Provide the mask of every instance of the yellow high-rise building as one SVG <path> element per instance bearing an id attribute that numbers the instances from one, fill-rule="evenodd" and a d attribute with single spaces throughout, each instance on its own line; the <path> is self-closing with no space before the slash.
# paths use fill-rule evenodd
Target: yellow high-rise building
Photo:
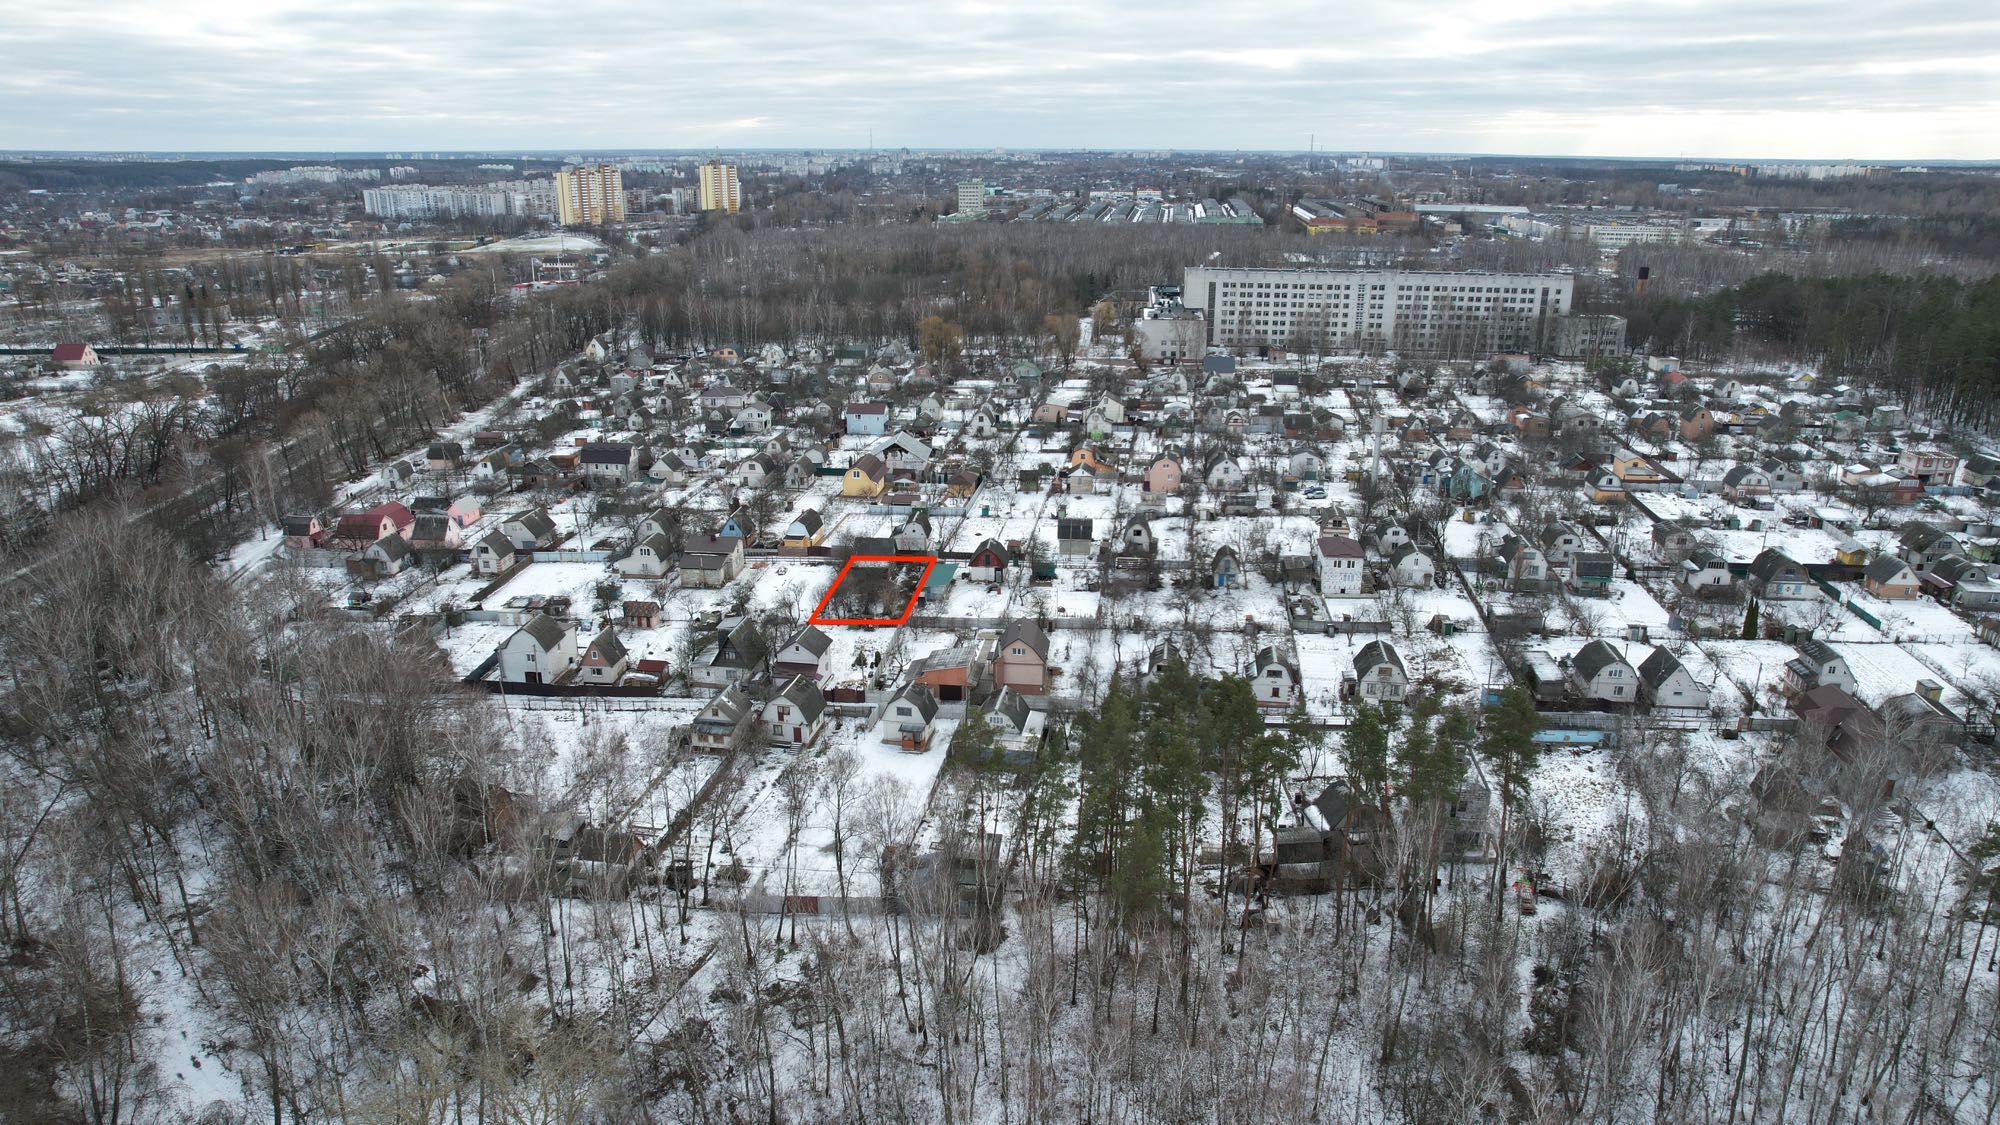
<path id="1" fill-rule="evenodd" d="M 699 171 L 699 206 L 702 211 L 722 211 L 733 214 L 740 210 L 740 195 L 736 166 L 715 160 L 701 164 Z"/>
<path id="2" fill-rule="evenodd" d="M 558 220 L 563 225 L 602 225 L 624 221 L 626 214 L 621 172 L 616 166 L 607 164 L 580 165 L 557 172 L 556 177 Z"/>

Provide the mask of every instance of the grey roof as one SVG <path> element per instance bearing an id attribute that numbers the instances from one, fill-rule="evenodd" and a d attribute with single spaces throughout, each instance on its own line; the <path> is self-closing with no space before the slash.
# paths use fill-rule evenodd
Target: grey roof
<path id="1" fill-rule="evenodd" d="M 1003 632 L 998 643 L 999 649 L 1004 649 L 1018 641 L 1024 643 L 1040 658 L 1047 660 L 1049 648 L 1049 640 L 1038 624 L 1031 620 L 1016 619 L 1011 621 Z"/>
<path id="2" fill-rule="evenodd" d="M 593 465 L 628 466 L 632 461 L 634 449 L 631 445 L 623 443 L 591 443 L 583 446 L 580 455 L 581 464 Z"/>
<path id="3" fill-rule="evenodd" d="M 784 699 L 797 707 L 806 723 L 815 722 L 825 710 L 825 701 L 823 693 L 812 681 L 803 676 L 795 675 L 777 693 L 776 697 Z"/>
<path id="4" fill-rule="evenodd" d="M 1656 647 L 1653 651 L 1638 667 L 1638 673 L 1646 684 L 1657 689 L 1683 667 L 1679 659 L 1662 647 Z"/>
<path id="5" fill-rule="evenodd" d="M 400 532 L 393 532 L 369 546 L 368 550 L 376 552 L 392 562 L 410 556 L 410 545 Z"/>
<path id="6" fill-rule="evenodd" d="M 927 686 L 920 684 L 912 684 L 898 695 L 896 699 L 907 701 L 916 707 L 920 717 L 927 723 L 934 719 L 938 710 L 937 698 Z"/>
<path id="7" fill-rule="evenodd" d="M 1947 555 L 1933 563 L 1929 569 L 1932 575 L 1955 584 L 1970 579 L 1984 579 L 1987 575 L 1987 568 L 1982 564 L 1963 555 L 1955 553 Z"/>
<path id="8" fill-rule="evenodd" d="M 505 522 L 519 525 L 530 534 L 538 539 L 555 531 L 554 521 L 544 509 L 538 508 L 512 516 Z"/>
<path id="9" fill-rule="evenodd" d="M 516 635 L 525 634 L 535 641 L 544 652 L 552 651 L 559 646 L 568 633 L 567 627 L 555 619 L 544 614 L 538 613 L 518 629 Z"/>
<path id="10" fill-rule="evenodd" d="M 823 525 L 823 519 L 819 511 L 814 508 L 808 508 L 794 519 L 793 523 L 804 526 L 808 534 L 816 533 Z"/>
<path id="11" fill-rule="evenodd" d="M 485 547 L 497 556 L 504 556 L 514 554 L 515 548 L 511 540 L 504 535 L 497 528 L 487 532 L 480 540 L 478 545 Z"/>
<path id="12" fill-rule="evenodd" d="M 815 656 L 823 656 L 830 646 L 830 637 L 815 627 L 808 624 L 789 640 L 785 647 L 789 648 L 795 646 L 804 648 Z"/>
<path id="13" fill-rule="evenodd" d="M 1625 663 L 1621 655 L 1603 640 L 1593 640 L 1583 647 L 1572 659 L 1572 666 L 1584 681 L 1594 680 L 1598 673 L 1611 665 Z"/>
<path id="14" fill-rule="evenodd" d="M 1838 662 L 1844 663 L 1844 659 L 1825 642 L 1815 638 L 1807 637 L 1797 641 L 1794 646 L 1797 652 L 1806 660 L 1817 667 L 1822 667 L 1828 664 Z"/>
<path id="15" fill-rule="evenodd" d="M 750 701 L 745 693 L 735 684 L 731 684 L 705 706 L 697 716 L 696 723 L 721 724 L 734 726 L 749 712 Z"/>
<path id="16" fill-rule="evenodd" d="M 1908 570 L 1907 564 L 1893 556 L 1883 555 L 1870 562 L 1864 573 L 1867 578 L 1879 582 L 1890 582 Z"/>
<path id="17" fill-rule="evenodd" d="M 1795 572 L 1803 576 L 1803 572 L 1798 563 L 1778 548 L 1766 548 L 1755 557 L 1749 565 L 1749 572 L 1753 577 L 1767 581 L 1786 571 Z"/>
<path id="18" fill-rule="evenodd" d="M 1274 664 L 1284 668 L 1295 683 L 1300 679 L 1297 664 L 1293 658 L 1277 646 L 1268 645 L 1258 649 L 1253 658 L 1253 667 L 1259 670 Z"/>
<path id="19" fill-rule="evenodd" d="M 706 533 L 694 532 L 684 537 L 681 550 L 683 564 L 708 569 L 720 568 L 726 558 L 734 553 L 743 541 L 735 536 L 724 537 Z"/>
<path id="20" fill-rule="evenodd" d="M 1004 720 L 1013 731 L 1018 734 L 1024 730 L 1032 711 L 1024 697 L 1009 688 L 1002 689 L 992 705 L 990 715 Z"/>
<path id="21" fill-rule="evenodd" d="M 1579 552 L 1572 557 L 1571 563 L 1574 575 L 1578 577 L 1599 577 L 1609 579 L 1615 575 L 1615 566 L 1614 559 L 1610 554 L 1601 552 Z"/>
<path id="22" fill-rule="evenodd" d="M 1407 678 L 1407 672 L 1399 655 L 1392 645 L 1384 641 L 1376 640 L 1365 645 L 1358 651 L 1353 659 L 1353 664 L 1358 678 L 1365 678 L 1380 665 L 1387 664 L 1395 668 L 1397 672 Z"/>
<path id="23" fill-rule="evenodd" d="M 445 539 L 453 526 L 451 518 L 446 514 L 439 512 L 420 512 L 413 517 L 411 537 L 418 540 L 437 541 Z"/>
<path id="24" fill-rule="evenodd" d="M 1057 521 L 1057 540 L 1080 540 L 1087 541 L 1093 538 L 1092 520 L 1084 517 L 1060 517 Z"/>
<path id="25" fill-rule="evenodd" d="M 1900 545 L 1913 550 L 1924 551 L 1944 540 L 1950 540 L 1955 545 L 1956 541 L 1946 530 L 1936 525 L 1920 521 L 1912 521 L 1903 527 L 1899 539 Z"/>
<path id="26" fill-rule="evenodd" d="M 595 650 L 607 663 L 615 665 L 626 658 L 629 653 L 610 625 L 605 625 L 591 641 L 589 648 Z"/>

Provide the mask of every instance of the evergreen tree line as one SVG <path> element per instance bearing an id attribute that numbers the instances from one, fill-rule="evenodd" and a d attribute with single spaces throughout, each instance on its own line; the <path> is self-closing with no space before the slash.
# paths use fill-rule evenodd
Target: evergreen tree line
<path id="1" fill-rule="evenodd" d="M 1809 277 L 1771 271 L 1705 295 L 1635 296 L 1627 304 L 1631 342 L 1694 359 L 1721 360 L 1748 349 L 1818 363 L 1824 376 L 1880 390 L 1908 408 L 1928 412 L 1947 424 L 1986 428 L 1993 424 L 2000 399 L 2000 275 L 1972 281 L 1932 275 L 1871 274 L 1841 277 Z"/>

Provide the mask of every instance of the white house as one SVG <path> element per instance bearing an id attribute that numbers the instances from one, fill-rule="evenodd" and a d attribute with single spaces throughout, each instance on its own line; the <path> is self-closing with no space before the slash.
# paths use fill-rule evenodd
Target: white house
<path id="1" fill-rule="evenodd" d="M 1631 703 L 1639 698 L 1637 673 L 1616 650 L 1602 640 L 1593 640 L 1584 646 L 1572 659 L 1570 667 L 1571 677 L 1579 692 L 1589 699 L 1614 703 Z"/>
<path id="2" fill-rule="evenodd" d="M 628 554 L 613 564 L 621 576 L 629 578 L 656 578 L 664 576 L 673 566 L 673 550 L 670 542 L 664 534 L 654 533 L 639 540 Z"/>
<path id="3" fill-rule="evenodd" d="M 1359 597 L 1363 590 L 1363 548 L 1359 542 L 1349 537 L 1337 535 L 1324 535 L 1318 540 L 1320 589 L 1323 594 L 1332 597 Z"/>
<path id="4" fill-rule="evenodd" d="M 1363 700 L 1378 704 L 1386 702 L 1402 703 L 1408 694 L 1409 678 L 1399 654 L 1388 642 L 1377 640 L 1364 645 L 1353 658 L 1355 677 L 1354 693 Z"/>
<path id="5" fill-rule="evenodd" d="M 1435 576 L 1433 563 L 1429 556 L 1411 545 L 1406 544 L 1392 552 L 1388 558 L 1388 575 L 1393 585 L 1405 587 L 1426 588 L 1433 585 Z"/>
<path id="6" fill-rule="evenodd" d="M 1278 709 L 1288 709 L 1298 702 L 1303 686 L 1297 662 L 1276 646 L 1265 646 L 1257 651 L 1251 663 L 1249 679 L 1259 706 Z"/>
<path id="7" fill-rule="evenodd" d="M 1685 708 L 1706 711 L 1710 702 L 1710 692 L 1692 677 L 1678 659 L 1663 647 L 1658 647 L 1637 667 L 1643 698 L 1654 707 Z"/>
<path id="8" fill-rule="evenodd" d="M 810 747 L 823 731 L 828 722 L 824 697 L 817 685 L 803 676 L 793 676 L 779 691 L 763 704 L 758 717 L 767 742 L 771 745 L 795 750 Z"/>
<path id="9" fill-rule="evenodd" d="M 929 688 L 920 684 L 913 684 L 886 703 L 875 726 L 875 737 L 883 744 L 896 747 L 907 752 L 920 753 L 929 749 L 938 712 L 938 701 Z"/>
<path id="10" fill-rule="evenodd" d="M 1205 482 L 1210 489 L 1221 492 L 1241 492 L 1247 485 L 1248 477 L 1238 462 L 1232 458 L 1224 457 L 1216 460 L 1209 466 L 1205 474 Z"/>
<path id="11" fill-rule="evenodd" d="M 517 554 L 514 544 L 498 529 L 488 531 L 472 548 L 471 560 L 476 573 L 482 576 L 496 576 L 510 569 L 516 562 Z"/>
<path id="12" fill-rule="evenodd" d="M 579 471 L 586 477 L 596 483 L 621 483 L 630 480 L 636 475 L 639 455 L 637 447 L 626 443 L 591 443 L 583 446 L 579 454 Z"/>
<path id="13" fill-rule="evenodd" d="M 562 681 L 576 669 L 580 660 L 573 631 L 565 624 L 545 615 L 537 614 L 504 641 L 498 651 L 498 667 L 501 680 L 506 683 L 533 684 L 550 684 Z"/>

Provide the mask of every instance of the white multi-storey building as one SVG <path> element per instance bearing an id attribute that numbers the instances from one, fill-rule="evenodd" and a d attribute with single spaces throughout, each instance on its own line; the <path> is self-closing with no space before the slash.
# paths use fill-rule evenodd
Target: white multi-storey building
<path id="1" fill-rule="evenodd" d="M 1433 271 L 1192 267 L 1186 270 L 1183 303 L 1206 314 L 1209 346 L 1228 348 L 1296 347 L 1456 356 L 1547 349 L 1556 320 L 1570 314 L 1575 279 L 1568 273 L 1541 274 Z"/>
<path id="2" fill-rule="evenodd" d="M 518 215 L 544 217 L 554 216 L 556 208 L 555 182 L 549 179 L 502 182 L 484 185 L 434 186 L 415 184 L 366 189 L 363 193 L 364 210 L 369 214 L 393 219 L 424 219 Z"/>

